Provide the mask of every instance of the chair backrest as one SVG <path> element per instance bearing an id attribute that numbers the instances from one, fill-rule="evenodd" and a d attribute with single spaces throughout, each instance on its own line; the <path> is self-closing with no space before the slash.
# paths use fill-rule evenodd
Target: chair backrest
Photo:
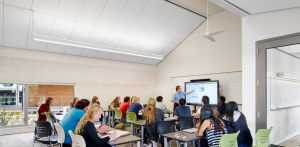
<path id="1" fill-rule="evenodd" d="M 115 112 L 115 119 L 122 119 L 122 111 L 120 110 L 114 110 Z"/>
<path id="2" fill-rule="evenodd" d="M 50 122 L 51 123 L 50 113 L 51 114 L 53 113 L 50 112 L 45 112 L 46 117 L 46 121 Z"/>
<path id="3" fill-rule="evenodd" d="M 126 122 L 132 122 L 137 121 L 137 117 L 135 112 L 126 112 Z"/>
<path id="4" fill-rule="evenodd" d="M 219 143 L 219 147 L 238 147 L 237 140 L 238 134 L 239 136 L 240 131 L 236 132 L 238 133 L 226 134 L 222 135 L 222 136 Z"/>
<path id="5" fill-rule="evenodd" d="M 57 122 L 55 117 L 51 114 L 49 114 L 52 126 L 55 126 L 53 125 Z"/>
<path id="6" fill-rule="evenodd" d="M 68 131 L 71 137 L 72 141 L 72 147 L 86 147 L 86 144 L 84 138 L 80 135 L 76 135 L 70 130 Z"/>
<path id="7" fill-rule="evenodd" d="M 158 122 L 157 131 L 157 132 L 159 135 L 169 133 L 175 132 L 175 120 L 171 120 L 173 121 L 162 121 Z"/>
<path id="8" fill-rule="evenodd" d="M 179 122 L 181 130 L 193 128 L 194 126 L 194 116 L 190 116 L 188 117 L 179 117 Z"/>
<path id="9" fill-rule="evenodd" d="M 64 130 L 60 125 L 59 123 L 55 123 L 54 125 L 57 131 L 58 135 L 58 143 L 64 143 L 65 139 L 65 134 Z"/>
<path id="10" fill-rule="evenodd" d="M 35 121 L 36 127 L 37 130 L 35 131 L 37 132 L 36 135 L 38 137 L 48 137 L 50 133 L 51 129 L 51 125 L 50 122 L 46 121 Z"/>
<path id="11" fill-rule="evenodd" d="M 259 129 L 256 134 L 255 137 L 255 142 L 257 147 L 268 147 L 270 144 L 270 140 L 269 136 L 271 131 L 273 128 L 272 126 L 270 129 Z"/>

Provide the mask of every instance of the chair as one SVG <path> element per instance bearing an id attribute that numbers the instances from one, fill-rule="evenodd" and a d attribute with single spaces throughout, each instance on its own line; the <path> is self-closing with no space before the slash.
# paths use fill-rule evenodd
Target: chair
<path id="1" fill-rule="evenodd" d="M 121 121 L 122 119 L 122 111 L 120 110 L 114 110 L 115 112 L 115 117 L 116 121 L 114 122 L 121 123 L 126 123 Z"/>
<path id="2" fill-rule="evenodd" d="M 162 134 L 166 134 L 170 133 L 175 132 L 175 120 L 171 120 L 173 121 L 162 121 L 158 122 L 157 129 L 157 134 L 159 134 L 159 139 L 160 139 Z M 159 140 L 155 141 L 158 143 L 157 147 L 158 145 L 159 147 Z"/>
<path id="3" fill-rule="evenodd" d="M 52 114 L 51 112 L 45 112 L 47 119 L 48 123 L 49 121 L 51 125 L 53 131 L 57 134 L 57 131 L 55 130 L 54 123 L 56 123 L 56 119 L 55 118 Z"/>
<path id="4" fill-rule="evenodd" d="M 84 138 L 80 135 L 76 135 L 71 131 L 73 130 L 70 130 L 68 131 L 71 137 L 72 141 L 72 147 L 86 147 L 86 144 Z"/>
<path id="5" fill-rule="evenodd" d="M 181 130 L 189 129 L 194 127 L 194 116 L 190 116 L 188 117 L 179 117 L 179 123 Z"/>
<path id="6" fill-rule="evenodd" d="M 46 121 L 35 121 L 36 126 L 36 130 L 35 139 L 33 145 L 33 147 L 36 141 L 37 141 L 43 144 L 45 144 L 49 145 L 53 147 L 53 144 L 56 144 L 58 139 L 58 136 L 50 136 L 51 126 L 50 122 Z M 39 138 L 41 139 L 36 139 Z"/>
<path id="7" fill-rule="evenodd" d="M 223 119 L 223 118 L 225 114 L 221 114 L 216 117 L 219 119 Z"/>
<path id="8" fill-rule="evenodd" d="M 125 131 L 127 127 L 128 127 L 131 122 L 137 121 L 137 117 L 135 112 L 126 112 L 126 124 L 124 130 Z M 137 134 L 137 128 L 140 126 L 134 125 L 133 129 L 134 129 L 135 134 Z"/>
<path id="9" fill-rule="evenodd" d="M 65 113 L 69 111 L 70 109 L 70 107 L 63 107 L 63 112 L 65 112 Z"/>
<path id="10" fill-rule="evenodd" d="M 53 114 L 50 112 L 44 112 L 46 116 L 46 121 L 50 122 L 52 125 L 51 121 L 50 114 Z"/>
<path id="11" fill-rule="evenodd" d="M 219 147 L 230 147 L 228 146 L 233 147 L 238 147 L 237 138 L 240 132 L 239 130 L 237 133 L 227 134 L 222 135 L 222 136 L 219 143 Z"/>
<path id="12" fill-rule="evenodd" d="M 60 125 L 59 123 L 55 123 L 54 125 L 57 131 L 58 137 L 58 141 L 57 141 L 60 145 L 62 147 L 63 142 L 64 144 L 65 138 L 65 133 L 63 129 Z"/>
<path id="13" fill-rule="evenodd" d="M 255 139 L 255 143 L 257 147 L 269 147 L 270 143 L 270 139 L 269 137 L 270 133 L 273 128 L 272 126 L 270 129 L 259 129 L 256 134 Z"/>

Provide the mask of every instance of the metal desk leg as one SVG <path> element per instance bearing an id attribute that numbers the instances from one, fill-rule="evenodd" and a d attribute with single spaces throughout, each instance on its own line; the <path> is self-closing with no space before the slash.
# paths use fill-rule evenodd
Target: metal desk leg
<path id="1" fill-rule="evenodd" d="M 133 124 L 131 122 L 131 135 L 133 135 Z"/>
<path id="2" fill-rule="evenodd" d="M 193 142 L 193 147 L 196 147 L 195 143 L 195 139 Z"/>
<path id="3" fill-rule="evenodd" d="M 168 138 L 164 137 L 164 147 L 168 147 L 168 144 L 167 139 Z"/>
<path id="4" fill-rule="evenodd" d="M 168 113 L 168 117 L 170 118 L 170 113 Z"/>
<path id="5" fill-rule="evenodd" d="M 113 117 L 112 115 L 113 119 L 113 123 L 112 126 L 115 127 L 115 112 L 113 111 L 112 113 Z"/>
<path id="6" fill-rule="evenodd" d="M 187 147 L 187 142 L 185 142 L 184 145 L 184 147 Z"/>
<path id="7" fill-rule="evenodd" d="M 144 126 L 141 126 L 141 130 L 142 142 L 142 146 L 144 143 Z"/>
<path id="8" fill-rule="evenodd" d="M 111 111 L 109 111 L 108 114 L 108 126 L 111 127 L 110 121 L 111 115 Z"/>
<path id="9" fill-rule="evenodd" d="M 140 141 L 137 141 L 137 147 L 140 147 Z"/>
<path id="10" fill-rule="evenodd" d="M 131 142 L 131 147 L 133 147 L 133 142 Z"/>
<path id="11" fill-rule="evenodd" d="M 170 147 L 172 146 L 172 145 L 171 141 L 173 140 L 168 141 L 170 142 Z"/>
<path id="12" fill-rule="evenodd" d="M 101 123 L 105 124 L 106 112 L 103 112 L 104 114 L 103 122 Z"/>

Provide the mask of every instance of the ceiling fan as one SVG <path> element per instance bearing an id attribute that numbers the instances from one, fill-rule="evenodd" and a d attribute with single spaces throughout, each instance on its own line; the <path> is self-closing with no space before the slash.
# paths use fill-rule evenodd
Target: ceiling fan
<path id="1" fill-rule="evenodd" d="M 215 42 L 215 38 L 214 40 L 213 36 L 224 32 L 226 31 L 223 30 L 211 33 L 209 32 L 208 25 L 208 16 L 209 18 L 208 13 L 208 0 L 207 1 L 207 30 L 203 37 L 204 37 L 208 39 L 213 42 Z"/>

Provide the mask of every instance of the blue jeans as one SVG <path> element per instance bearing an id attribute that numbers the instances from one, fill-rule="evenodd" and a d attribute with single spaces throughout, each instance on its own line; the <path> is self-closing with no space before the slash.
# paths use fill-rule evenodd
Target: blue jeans
<path id="1" fill-rule="evenodd" d="M 252 147 L 252 143 L 250 144 L 238 144 L 238 147 Z"/>
<path id="2" fill-rule="evenodd" d="M 121 121 L 123 122 L 127 122 L 125 121 L 127 120 L 122 118 Z"/>

